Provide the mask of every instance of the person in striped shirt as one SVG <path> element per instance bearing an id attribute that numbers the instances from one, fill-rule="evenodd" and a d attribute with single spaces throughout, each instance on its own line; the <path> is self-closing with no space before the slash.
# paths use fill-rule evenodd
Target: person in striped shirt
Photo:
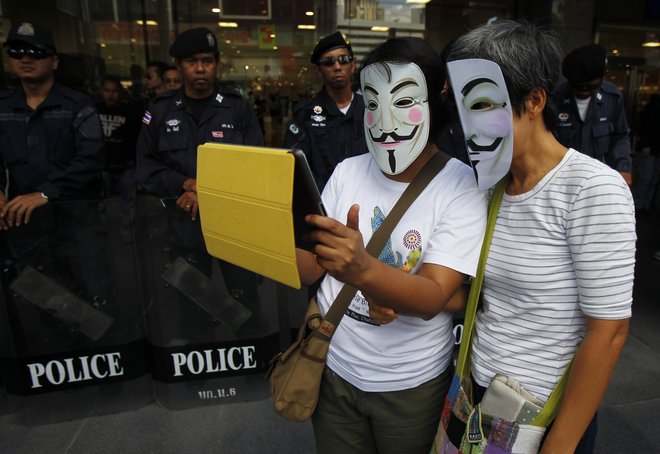
<path id="1" fill-rule="evenodd" d="M 513 109 L 513 154 L 509 179 L 499 212 L 486 267 L 482 295 L 483 304 L 477 316 L 472 354 L 472 378 L 481 387 L 486 387 L 497 373 L 511 376 L 542 400 L 546 400 L 574 357 L 564 398 L 556 418 L 541 447 L 541 453 L 593 452 L 596 428 L 595 415 L 627 336 L 631 312 L 636 238 L 633 200 L 628 186 L 618 173 L 602 163 L 561 145 L 550 132 L 556 117 L 548 98 L 557 81 L 561 65 L 561 49 L 556 34 L 536 26 L 508 21 L 499 21 L 478 28 L 460 37 L 454 44 L 448 60 L 479 58 L 494 61 L 502 70 Z"/>
<path id="2" fill-rule="evenodd" d="M 596 430 L 596 413 L 626 339 L 631 311 L 636 239 L 634 209 L 630 190 L 620 174 L 601 162 L 560 144 L 550 132 L 557 115 L 548 99 L 558 79 L 561 66 L 561 49 L 557 36 L 548 30 L 524 23 L 497 21 L 462 35 L 453 45 L 447 61 L 481 59 L 493 61 L 501 67 L 513 111 L 513 154 L 509 172 L 510 176 L 497 218 L 486 266 L 482 292 L 482 305 L 477 314 L 471 357 L 471 368 L 477 400 L 497 373 L 519 380 L 525 389 L 545 402 L 573 358 L 563 401 L 541 446 L 540 453 L 593 453 Z M 497 106 L 480 97 L 468 108 L 475 116 Z M 373 306 L 369 311 L 386 313 L 386 309 Z M 466 133 L 466 141 L 477 138 Z"/>

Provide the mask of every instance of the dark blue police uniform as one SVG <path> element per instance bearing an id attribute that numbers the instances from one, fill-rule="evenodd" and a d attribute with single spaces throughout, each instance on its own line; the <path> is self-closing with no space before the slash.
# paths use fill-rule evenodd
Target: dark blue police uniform
<path id="1" fill-rule="evenodd" d="M 101 124 L 91 99 L 85 95 L 55 82 L 44 100 L 35 110 L 28 106 L 22 91 L 0 93 L 0 184 L 3 190 L 8 181 L 8 198 L 41 191 L 48 197 L 48 203 L 35 209 L 28 224 L 11 228 L 3 234 L 19 271 L 30 265 L 44 279 L 53 279 L 62 289 L 62 295 L 44 295 L 44 297 L 68 303 L 60 305 L 56 304 L 50 309 L 56 314 L 62 313 L 83 323 L 85 308 L 71 302 L 69 291 L 107 311 L 114 307 L 111 277 L 105 255 L 101 221 L 98 208 L 102 187 L 101 173 L 105 165 L 104 140 Z M 70 333 L 64 329 L 62 324 L 52 324 L 48 318 L 44 327 L 34 325 L 34 330 L 46 339 L 53 334 L 69 341 Z M 38 311 L 26 324 L 35 325 L 40 318 Z M 20 297 L 11 293 L 11 299 Z"/>
<path id="2" fill-rule="evenodd" d="M 183 192 L 182 185 L 188 178 L 196 178 L 197 156 L 197 146 L 207 142 L 227 143 L 263 146 L 264 139 L 255 114 L 248 102 L 236 94 L 216 92 L 206 107 L 198 123 L 188 111 L 183 89 L 162 94 L 154 100 L 143 120 L 143 126 L 137 148 L 137 178 L 140 185 L 149 192 L 162 197 L 177 197 Z"/>
<path id="3" fill-rule="evenodd" d="M 315 179 L 320 191 L 322 191 L 337 164 L 347 158 L 369 152 L 364 136 L 364 102 L 361 94 L 355 93 L 349 109 L 346 114 L 342 113 L 324 89 L 315 98 L 299 102 L 293 109 L 293 118 L 287 128 L 284 141 L 284 146 L 289 148 L 297 143 L 296 147 L 302 150 L 306 156 Z"/>
<path id="4" fill-rule="evenodd" d="M 631 149 L 628 124 L 626 118 L 622 95 L 615 85 L 607 81 L 603 81 L 599 89 L 592 95 L 584 122 L 581 120 L 574 95 L 568 82 L 564 81 L 559 84 L 554 92 L 552 100 L 558 112 L 558 121 L 553 130 L 553 134 L 562 145 L 575 149 L 607 164 L 612 168 L 620 172 L 631 172 L 632 168 Z"/>
<path id="5" fill-rule="evenodd" d="M 180 258 L 184 258 L 189 265 L 210 278 L 212 274 L 212 258 L 206 251 L 200 224 L 200 216 L 191 222 L 190 215 L 177 208 L 173 199 L 184 193 L 182 186 L 187 179 L 196 177 L 198 145 L 208 142 L 240 144 L 262 146 L 264 139 L 255 114 L 249 103 L 238 95 L 216 91 L 209 99 L 200 116 L 193 105 L 188 106 L 184 91 L 181 89 L 158 96 L 152 103 L 143 120 L 143 126 L 137 146 L 137 180 L 141 187 L 162 199 L 167 224 L 168 258 L 163 258 L 171 263 Z M 261 318 L 257 292 L 258 280 L 255 274 L 219 259 L 220 268 L 229 294 L 250 310 L 254 316 L 243 325 L 241 336 L 259 329 Z M 181 330 L 180 337 L 198 342 L 212 340 L 214 335 L 211 317 L 196 300 L 201 309 L 197 310 L 181 294 L 179 304 L 174 300 L 174 306 L 166 306 L 172 302 L 162 300 L 163 320 L 168 323 L 172 322 L 168 311 L 178 310 L 180 314 L 175 330 Z M 166 337 L 178 336 L 172 331 L 164 330 Z M 156 267 L 169 267 L 169 263 L 160 263 Z M 177 288 L 185 294 L 184 289 Z"/>
<path id="6" fill-rule="evenodd" d="M 104 140 L 100 121 L 90 98 L 56 82 L 43 102 L 35 111 L 28 106 L 21 91 L 0 93 L 0 166 L 9 172 L 9 197 L 35 192 L 43 192 L 50 200 L 65 199 L 76 199 L 100 196 L 100 174 L 104 167 Z M 0 187 L 4 188 L 7 182 L 4 170 L 0 172 Z"/>

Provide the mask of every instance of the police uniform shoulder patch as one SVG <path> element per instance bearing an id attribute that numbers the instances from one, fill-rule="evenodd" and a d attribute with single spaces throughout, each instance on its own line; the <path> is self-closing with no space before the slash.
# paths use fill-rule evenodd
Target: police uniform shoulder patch
<path id="1" fill-rule="evenodd" d="M 298 126 L 294 123 L 291 123 L 288 129 L 289 129 L 290 132 L 295 135 L 296 134 L 298 134 L 300 130 L 299 130 Z"/>

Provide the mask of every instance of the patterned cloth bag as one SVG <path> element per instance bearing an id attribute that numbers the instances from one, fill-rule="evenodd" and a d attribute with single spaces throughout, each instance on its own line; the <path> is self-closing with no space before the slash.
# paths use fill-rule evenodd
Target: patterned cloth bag
<path id="1" fill-rule="evenodd" d="M 545 404 L 527 391 L 514 379 L 500 375 L 496 375 L 486 390 L 480 403 L 473 405 L 472 392 L 472 382 L 469 368 L 470 362 L 469 358 L 472 334 L 487 257 L 497 216 L 507 180 L 507 177 L 498 183 L 490 200 L 487 227 L 476 276 L 472 282 L 465 317 L 463 335 L 455 374 L 443 407 L 439 426 L 430 454 L 536 454 L 539 450 L 547 425 L 553 420 L 560 403 L 567 380 L 570 364 Z"/>

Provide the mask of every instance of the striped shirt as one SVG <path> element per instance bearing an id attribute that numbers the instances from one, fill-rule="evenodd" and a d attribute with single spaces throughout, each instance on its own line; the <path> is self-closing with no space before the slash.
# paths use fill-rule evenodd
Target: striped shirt
<path id="1" fill-rule="evenodd" d="M 477 316 L 472 355 L 472 373 L 478 384 L 486 387 L 497 372 L 515 378 L 529 391 L 544 400 L 548 398 L 573 356 L 585 333 L 585 315 L 599 319 L 624 319 L 631 316 L 632 294 L 636 239 L 634 210 L 631 192 L 619 174 L 602 163 L 569 148 L 562 161 L 529 192 L 514 196 L 504 195 L 499 212 L 486 267 L 482 293 L 484 306 Z"/>

